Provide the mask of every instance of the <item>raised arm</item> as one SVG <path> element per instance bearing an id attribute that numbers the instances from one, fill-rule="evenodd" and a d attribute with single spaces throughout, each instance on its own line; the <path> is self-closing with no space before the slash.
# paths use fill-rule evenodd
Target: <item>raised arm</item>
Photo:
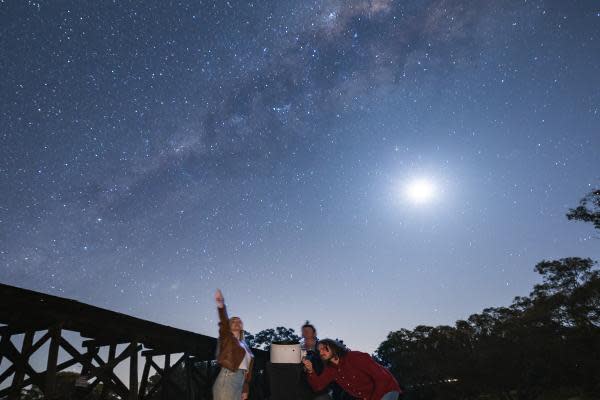
<path id="1" fill-rule="evenodd" d="M 217 306 L 219 318 L 219 331 L 220 337 L 231 332 L 230 327 L 229 321 L 223 295 L 220 289 L 217 289 L 215 295 L 215 299 Z"/>
<path id="2" fill-rule="evenodd" d="M 222 293 L 220 289 L 217 289 L 215 295 L 215 300 L 218 308 L 223 308 L 224 306 L 224 298 Z"/>

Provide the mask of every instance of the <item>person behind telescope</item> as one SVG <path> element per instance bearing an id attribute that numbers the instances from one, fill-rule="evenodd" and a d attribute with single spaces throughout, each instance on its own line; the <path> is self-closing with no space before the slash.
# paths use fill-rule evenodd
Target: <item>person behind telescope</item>
<path id="1" fill-rule="evenodd" d="M 221 370 L 213 386 L 213 400 L 247 400 L 254 358 L 252 353 L 249 347 L 244 340 L 243 332 L 243 321 L 238 317 L 228 318 L 227 312 L 223 295 L 218 288 L 215 295 L 219 318 L 219 334 L 217 354 L 217 362 L 221 366 Z"/>
<path id="2" fill-rule="evenodd" d="M 301 328 L 302 339 L 301 342 L 301 348 L 306 352 L 304 358 L 308 360 L 312 363 L 313 369 L 316 374 L 320 374 L 324 370 L 324 365 L 319 355 L 318 348 L 318 341 L 316 328 L 307 320 Z M 306 390 L 310 394 L 306 397 L 310 397 L 313 400 L 330 400 L 329 391 L 329 386 L 319 391 L 314 391 L 305 379 Z"/>
<path id="3" fill-rule="evenodd" d="M 355 397 L 366 400 L 397 400 L 402 391 L 397 381 L 388 370 L 373 360 L 369 354 L 357 351 L 349 351 L 345 345 L 331 339 L 324 339 L 318 342 L 319 357 L 325 362 L 325 367 L 320 375 L 316 373 L 314 366 L 308 358 L 303 360 L 308 376 L 308 381 L 313 390 L 320 391 L 327 387 L 330 383 L 335 382 L 346 392 Z"/>

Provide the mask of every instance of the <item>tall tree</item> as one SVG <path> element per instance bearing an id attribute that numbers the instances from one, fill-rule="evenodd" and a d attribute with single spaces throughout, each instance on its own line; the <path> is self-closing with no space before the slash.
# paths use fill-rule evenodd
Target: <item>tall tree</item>
<path id="1" fill-rule="evenodd" d="M 600 189 L 596 189 L 587 194 L 585 197 L 580 200 L 580 204 L 575 208 L 569 210 L 566 217 L 570 220 L 576 220 L 593 223 L 594 227 L 600 231 Z"/>
<path id="2" fill-rule="evenodd" d="M 538 263 L 535 267 L 535 271 L 541 275 L 543 279 L 543 284 L 536 284 L 531 295 L 535 298 L 559 294 L 567 296 L 572 294 L 574 290 L 581 286 L 582 284 L 591 280 L 598 276 L 598 271 L 592 271 L 595 262 L 589 258 L 570 257 L 557 260 L 548 261 L 544 260 Z"/>

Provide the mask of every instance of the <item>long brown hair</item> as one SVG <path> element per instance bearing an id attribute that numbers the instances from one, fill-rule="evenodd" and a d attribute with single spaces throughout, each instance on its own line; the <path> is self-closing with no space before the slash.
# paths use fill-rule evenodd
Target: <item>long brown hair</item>
<path id="1" fill-rule="evenodd" d="M 243 322 L 240 317 L 234 316 L 230 318 L 229 319 L 229 323 L 231 327 L 231 322 L 234 320 L 238 320 L 241 322 L 242 328 L 240 332 L 240 336 L 239 340 L 242 341 L 244 340 L 244 335 Z"/>
<path id="2" fill-rule="evenodd" d="M 349 350 L 342 342 L 336 340 L 330 339 L 322 339 L 324 340 L 319 340 L 318 345 L 322 345 L 326 347 L 331 352 L 333 357 L 341 358 L 347 354 Z"/>

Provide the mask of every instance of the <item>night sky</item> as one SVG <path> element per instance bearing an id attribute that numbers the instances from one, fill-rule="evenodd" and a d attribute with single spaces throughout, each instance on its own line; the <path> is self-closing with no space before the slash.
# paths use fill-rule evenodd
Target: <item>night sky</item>
<path id="1" fill-rule="evenodd" d="M 600 182 L 600 3 L 596 1 L 367 0 L 266 1 L 46 1 L 0 0 L 0 282 L 61 296 L 212 336 L 217 334 L 213 290 L 222 288 L 232 314 L 240 315 L 250 332 L 281 325 L 297 329 L 307 318 L 319 328 L 319 336 L 341 337 L 352 348 L 372 352 L 390 331 L 420 325 L 451 324 L 489 306 L 508 305 L 514 296 L 527 295 L 538 278 L 532 267 L 541 260 L 573 256 L 600 258 L 600 245 L 591 225 L 567 221 L 564 214 Z M 415 181 L 421 182 L 421 191 L 408 195 Z"/>

